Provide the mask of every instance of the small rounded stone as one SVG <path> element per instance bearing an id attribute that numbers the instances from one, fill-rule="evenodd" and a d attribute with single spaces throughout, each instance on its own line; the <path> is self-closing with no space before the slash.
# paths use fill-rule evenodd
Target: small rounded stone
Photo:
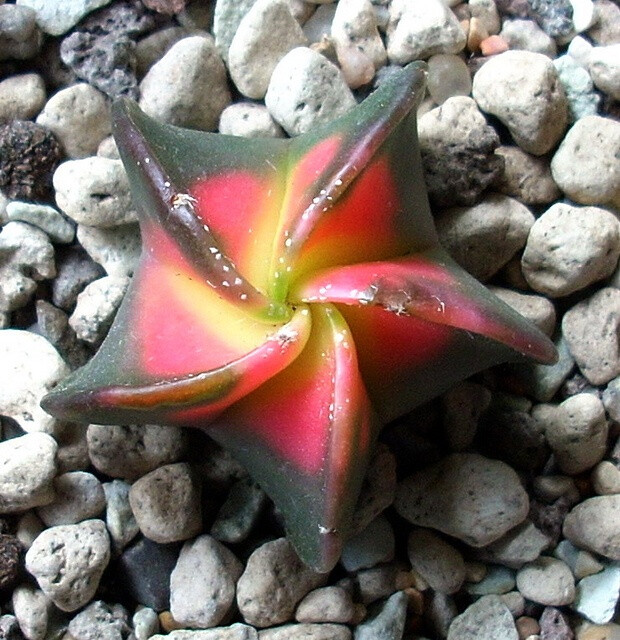
<path id="1" fill-rule="evenodd" d="M 575 585 L 573 576 L 569 568 L 564 562 L 550 557 L 542 556 L 536 560 L 525 565 L 517 572 L 517 587 L 525 598 L 540 604 L 558 606 L 569 604 L 575 599 Z"/>
<path id="2" fill-rule="evenodd" d="M 465 62 L 460 56 L 451 54 L 437 54 L 428 59 L 428 74 L 427 87 L 430 94 L 433 99 L 437 104 L 441 104 L 451 97 L 460 95 L 463 96 L 468 96 L 471 91 L 472 82 L 469 70 Z"/>

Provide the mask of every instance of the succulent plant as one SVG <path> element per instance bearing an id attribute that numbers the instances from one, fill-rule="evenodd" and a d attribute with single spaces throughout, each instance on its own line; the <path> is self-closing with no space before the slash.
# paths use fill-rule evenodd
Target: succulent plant
<path id="1" fill-rule="evenodd" d="M 42 403 L 47 412 L 66 419 L 104 423 L 158 423 L 202 428 L 237 457 L 273 499 L 285 519 L 288 534 L 303 561 L 320 571 L 329 571 L 337 561 L 347 533 L 375 437 L 382 426 L 473 373 L 503 361 L 530 358 L 549 363 L 555 358 L 553 343 L 458 266 L 439 245 L 427 199 L 418 149 L 415 112 L 424 91 L 424 66 L 414 63 L 391 74 L 365 101 L 334 122 L 293 139 L 247 139 L 181 129 L 152 120 L 127 100 L 114 106 L 114 132 L 130 181 L 141 227 L 143 252 L 131 285 L 107 337 L 95 357 L 56 388 Z"/>

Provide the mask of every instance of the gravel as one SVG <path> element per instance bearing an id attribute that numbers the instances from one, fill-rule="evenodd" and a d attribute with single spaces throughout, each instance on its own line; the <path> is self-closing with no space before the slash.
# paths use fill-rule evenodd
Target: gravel
<path id="1" fill-rule="evenodd" d="M 598 640 L 620 636 L 620 517 L 620 379 L 619 206 L 620 7 L 610 0 L 487 0 L 410 2 L 406 0 L 215 0 L 17 0 L 0 7 L 0 638 L 36 640 L 64 637 L 76 640 L 470 640 Z M 552 338 L 561 354 L 558 364 L 500 367 L 463 382 L 383 432 L 366 478 L 342 560 L 330 576 L 304 568 L 286 539 L 279 513 L 241 467 L 201 433 L 154 425 L 76 425 L 56 420 L 39 409 L 39 398 L 92 354 L 107 330 L 133 274 L 142 245 L 125 174 L 110 134 L 109 108 L 116 97 L 133 96 L 153 118 L 190 128 L 248 137 L 281 137 L 300 134 L 349 110 L 395 65 L 427 59 L 429 92 L 417 116 L 424 169 L 440 238 L 455 259 Z"/>

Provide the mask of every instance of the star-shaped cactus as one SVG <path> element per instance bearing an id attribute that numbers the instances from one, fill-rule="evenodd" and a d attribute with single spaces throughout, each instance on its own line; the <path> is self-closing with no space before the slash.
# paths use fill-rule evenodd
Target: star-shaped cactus
<path id="1" fill-rule="evenodd" d="M 111 330 L 96 356 L 44 399 L 43 406 L 48 412 L 66 419 L 104 423 L 154 423 L 201 427 L 232 452 L 269 494 L 283 514 L 290 538 L 304 562 L 320 571 L 329 571 L 338 560 L 378 428 L 463 378 L 499 362 L 528 357 L 547 363 L 555 358 L 552 342 L 456 265 L 439 246 L 427 200 L 417 142 L 415 109 L 424 91 L 424 66 L 414 64 L 394 72 L 362 103 L 329 125 L 293 139 L 246 139 L 181 129 L 151 120 L 128 100 L 114 107 L 114 133 L 127 170 L 140 220 L 143 244 L 141 260 Z"/>

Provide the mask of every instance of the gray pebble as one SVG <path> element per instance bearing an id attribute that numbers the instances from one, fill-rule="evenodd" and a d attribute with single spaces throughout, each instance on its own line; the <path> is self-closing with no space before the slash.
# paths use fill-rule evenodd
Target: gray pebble
<path id="1" fill-rule="evenodd" d="M 138 224 L 129 224 L 107 229 L 103 229 L 87 225 L 79 224 L 77 228 L 77 239 L 91 259 L 102 266 L 108 275 L 115 276 L 128 276 L 132 275 L 137 264 L 141 249 L 141 242 Z"/>
<path id="2" fill-rule="evenodd" d="M 222 111 L 219 122 L 219 132 L 224 134 L 251 138 L 260 137 L 283 137 L 284 133 L 282 129 L 273 119 L 264 105 L 250 102 L 239 102 L 230 105 Z"/>
<path id="3" fill-rule="evenodd" d="M 379 607 L 369 619 L 356 626 L 354 633 L 354 640 L 394 640 L 402 638 L 405 626 L 406 619 L 408 598 L 405 592 L 399 591 L 394 594 L 384 603 Z"/>
<path id="4" fill-rule="evenodd" d="M 474 77 L 472 92 L 474 98 L 482 110 L 496 116 L 507 126 L 514 140 L 524 151 L 537 155 L 541 155 L 551 150 L 562 137 L 568 120 L 568 101 L 551 60 L 544 55 L 527 51 L 508 51 L 493 57 L 481 67 Z M 514 91 L 515 86 L 519 86 L 519 92 Z"/>
<path id="5" fill-rule="evenodd" d="M 52 503 L 38 508 L 37 513 L 43 522 L 49 527 L 58 525 L 75 524 L 84 520 L 95 517 L 102 513 L 105 507 L 105 495 L 100 481 L 90 473 L 82 471 L 75 471 L 62 474 L 55 478 L 53 484 L 56 496 Z"/>
<path id="6" fill-rule="evenodd" d="M 515 587 L 516 583 L 514 570 L 498 565 L 489 565 L 485 576 L 477 582 L 473 583 L 466 583 L 465 590 L 470 594 L 476 596 L 501 595 L 511 592 Z"/>
<path id="7" fill-rule="evenodd" d="M 43 42 L 43 36 L 37 25 L 35 11 L 29 7 L 12 4 L 0 5 L 0 60 L 10 59 L 25 60 L 32 58 L 38 53 Z"/>
<path id="8" fill-rule="evenodd" d="M 572 603 L 575 597 L 575 585 L 573 576 L 568 566 L 560 560 L 546 556 L 542 556 L 536 560 L 523 566 L 518 572 L 516 577 L 518 589 L 526 599 L 544 605 L 559 606 Z"/>
<path id="9" fill-rule="evenodd" d="M 45 530 L 36 538 L 26 555 L 26 568 L 36 579 L 43 592 L 63 611 L 75 611 L 89 602 L 97 588 L 102 574 L 108 563 L 110 555 L 109 539 L 104 523 L 100 520 L 89 520 L 76 524 L 53 527 Z"/>
<path id="10" fill-rule="evenodd" d="M 222 627 L 206 630 L 173 630 L 169 634 L 152 636 L 150 640 L 259 640 L 258 632 L 251 626 L 239 623 L 236 623 L 228 627 Z"/>
<path id="11" fill-rule="evenodd" d="M 139 528 L 131 510 L 129 499 L 130 484 L 118 479 L 103 484 L 106 502 L 106 525 L 116 551 L 120 551 L 125 548 L 130 541 L 138 534 Z"/>
<path id="12" fill-rule="evenodd" d="M 553 303 L 545 297 L 532 294 L 521 293 L 501 287 L 492 286 L 488 288 L 501 300 L 517 311 L 530 322 L 537 326 L 542 332 L 549 336 L 553 336 L 555 330 L 556 314 Z"/>
<path id="13" fill-rule="evenodd" d="M 424 617 L 428 620 L 430 626 L 440 639 L 447 637 L 449 628 L 459 612 L 452 596 L 430 590 L 428 601 L 425 605 Z"/>
<path id="14" fill-rule="evenodd" d="M 311 17 L 307 20 L 303 26 L 303 31 L 309 44 L 319 43 L 327 38 L 331 38 L 331 27 L 338 5 L 329 3 L 327 4 L 319 4 Z"/>
<path id="15" fill-rule="evenodd" d="M 465 577 L 465 563 L 462 555 L 457 549 L 430 530 L 415 527 L 409 534 L 408 543 L 408 556 L 412 567 L 425 581 L 434 590 L 443 593 L 451 594 L 457 592 L 463 584 Z"/>
<path id="16" fill-rule="evenodd" d="M 609 417 L 616 422 L 620 422 L 620 375 L 609 382 L 602 396 L 602 400 Z"/>
<path id="17" fill-rule="evenodd" d="M 68 633 L 73 640 L 125 640 L 128 636 L 130 629 L 128 623 L 126 610 L 119 604 L 109 605 L 100 600 L 93 602 L 71 620 L 68 627 Z"/>
<path id="18" fill-rule="evenodd" d="M 397 564 L 393 563 L 382 564 L 371 568 L 358 571 L 354 577 L 353 582 L 356 599 L 361 601 L 365 605 L 372 603 L 390 596 L 396 589 L 398 571 Z"/>
<path id="19" fill-rule="evenodd" d="M 46 233 L 53 242 L 66 244 L 72 242 L 75 236 L 75 225 L 70 222 L 55 209 L 48 205 L 31 203 L 19 201 L 12 201 L 7 204 L 6 213 L 9 220 L 24 222 L 37 227 Z"/>
<path id="20" fill-rule="evenodd" d="M 529 501 L 516 473 L 505 463 L 469 453 L 452 453 L 441 461 L 414 474 L 401 482 L 396 495 L 395 508 L 401 515 L 414 524 L 437 529 L 476 547 L 484 546 L 498 539 L 513 527 L 522 522 L 527 516 Z"/>
<path id="21" fill-rule="evenodd" d="M 516 146 L 500 146 L 494 152 L 504 158 L 504 172 L 495 183 L 495 187 L 502 193 L 515 198 L 525 204 L 543 204 L 550 203 L 558 199 L 562 193 L 554 181 L 552 177 L 548 158 L 531 155 Z"/>
<path id="22" fill-rule="evenodd" d="M 37 282 L 48 279 L 53 278 L 55 274 L 54 249 L 46 233 L 28 224 L 11 220 L 0 229 L 0 254 L 2 258 L 0 262 L 0 312 L 12 311 L 26 305 L 36 289 Z"/>
<path id="23" fill-rule="evenodd" d="M 52 301 L 55 306 L 67 312 L 72 311 L 77 301 L 77 296 L 87 284 L 103 276 L 104 270 L 88 257 L 85 252 L 78 247 L 72 246 L 62 251 L 59 255 L 57 261 L 57 275 L 52 284 Z"/>
<path id="24" fill-rule="evenodd" d="M 524 50 L 545 55 L 554 59 L 557 53 L 557 49 L 555 41 L 538 26 L 533 20 L 525 19 L 507 19 L 502 22 L 502 27 L 499 36 L 508 43 L 510 49 L 515 50 Z"/>
<path id="25" fill-rule="evenodd" d="M 563 535 L 575 545 L 614 560 L 620 560 L 620 537 L 619 533 L 620 521 L 620 495 L 616 494 L 589 498 L 579 504 L 568 513 L 564 522 L 563 529 Z"/>
<path id="26" fill-rule="evenodd" d="M 570 55 L 563 55 L 553 61 L 565 91 L 569 105 L 569 121 L 574 122 L 585 116 L 596 114 L 600 103 L 600 97 L 594 90 L 594 86 L 589 73 Z"/>
<path id="27" fill-rule="evenodd" d="M 328 122 L 345 113 L 355 105 L 356 101 L 339 69 L 324 56 L 306 47 L 298 47 L 288 52 L 280 61 L 274 69 L 265 98 L 266 105 L 273 118 L 280 124 L 289 135 L 299 135 L 321 124 Z"/>
<path id="28" fill-rule="evenodd" d="M 67 155 L 71 158 L 81 158 L 94 155 L 100 142 L 110 134 L 110 120 L 109 107 L 104 94 L 88 84 L 80 83 L 60 90 L 49 99 L 36 121 L 53 132 L 61 143 Z"/>
<path id="29" fill-rule="evenodd" d="M 228 61 L 228 54 L 231 43 L 241 21 L 245 15 L 255 3 L 257 0 L 219 0 L 215 5 L 213 17 L 213 33 L 215 37 L 215 43 L 220 55 L 226 63 Z"/>
<path id="30" fill-rule="evenodd" d="M 562 540 L 553 551 L 553 555 L 568 565 L 576 579 L 580 579 L 600 572 L 605 567 L 594 556 L 591 552 L 576 547 L 568 540 Z"/>
<path id="31" fill-rule="evenodd" d="M 469 381 L 460 382 L 441 396 L 443 424 L 450 451 L 461 451 L 469 448 L 472 443 L 477 431 L 479 419 L 489 406 L 491 399 L 491 393 L 485 386 Z"/>
<path id="32" fill-rule="evenodd" d="M 38 73 L 27 73 L 19 75 L 10 76 L 0 82 L 0 122 L 7 122 L 14 119 L 27 120 L 36 116 L 44 106 L 46 98 L 45 84 L 43 79 Z"/>
<path id="33" fill-rule="evenodd" d="M 523 204 L 509 197 L 496 194 L 491 194 L 478 204 L 471 207 L 462 207 L 446 210 L 436 219 L 437 229 L 441 243 L 458 263 L 478 279 L 485 281 L 493 275 L 511 259 L 515 253 L 525 245 L 530 230 L 535 221 L 533 214 Z M 491 246 L 495 247 L 492 253 L 487 249 Z"/>
<path id="34" fill-rule="evenodd" d="M 86 158 L 68 161 L 60 165 L 54 174 L 53 179 L 57 204 L 64 213 L 79 224 L 103 228 L 117 227 L 138 220 L 132 206 L 128 179 L 121 161 L 94 156 Z"/>
<path id="35" fill-rule="evenodd" d="M 0 371 L 4 381 L 0 388 L 0 414 L 14 419 L 25 432 L 39 431 L 53 433 L 57 429 L 58 421 L 43 410 L 39 404 L 41 399 L 63 378 L 69 373 L 69 368 L 53 346 L 43 337 L 27 331 L 15 329 L 0 330 Z"/>
<path id="36" fill-rule="evenodd" d="M 130 278 L 123 276 L 106 276 L 88 284 L 78 296 L 76 306 L 69 319 L 69 324 L 79 339 L 90 344 L 98 344 L 106 334 L 121 303 L 130 282 Z"/>
<path id="37" fill-rule="evenodd" d="M 350 623 L 355 614 L 355 606 L 349 592 L 338 586 L 329 586 L 316 589 L 307 594 L 298 605 L 295 614 L 295 618 L 299 623 Z"/>
<path id="38" fill-rule="evenodd" d="M 192 541 L 185 543 L 170 578 L 170 610 L 175 621 L 184 626 L 194 628 L 207 628 L 217 626 L 229 613 L 235 598 L 235 585 L 243 571 L 243 565 L 230 551 L 211 536 L 202 535 Z"/>
<path id="39" fill-rule="evenodd" d="M 226 79 L 226 71 L 211 36 L 201 36 L 186 37 L 171 47 L 164 57 L 154 64 L 140 84 L 140 107 L 149 115 L 159 120 L 179 126 L 195 129 L 211 131 L 216 129 L 221 112 L 231 101 Z"/>
<path id="40" fill-rule="evenodd" d="M 440 0 L 430 0 L 422 4 L 408 2 L 404 0 L 393 0 L 390 5 L 390 16 L 387 32 L 387 51 L 390 61 L 397 64 L 404 64 L 416 59 L 424 59 L 438 53 L 457 53 L 465 47 L 467 38 L 454 13 Z"/>
<path id="41" fill-rule="evenodd" d="M 37 23 L 45 33 L 55 36 L 61 35 L 68 31 L 81 20 L 84 16 L 98 8 L 110 3 L 111 0 L 70 0 L 63 2 L 51 2 L 48 0 L 17 0 L 18 5 L 30 7 L 36 12 L 36 17 Z"/>
<path id="42" fill-rule="evenodd" d="M 245 569 L 237 584 L 237 603 L 243 619 L 249 624 L 259 627 L 266 627 L 292 620 L 297 603 L 312 590 L 324 584 L 328 575 L 314 572 L 303 564 L 286 538 L 281 538 L 264 544 L 254 551 L 249 558 Z"/>
<path id="43" fill-rule="evenodd" d="M 515 569 L 520 568 L 524 563 L 535 561 L 548 546 L 550 542 L 546 535 L 541 531 L 530 521 L 525 521 L 505 534 L 502 538 L 479 550 L 476 556 L 485 561 L 503 565 Z"/>
<path id="44" fill-rule="evenodd" d="M 493 638 L 493 640 L 518 640 L 519 638 L 512 615 L 507 607 L 498 596 L 489 595 L 482 597 L 470 606 L 460 615 L 455 618 L 448 631 L 447 640 L 478 640 L 482 638 Z"/>
<path id="45" fill-rule="evenodd" d="M 242 19 L 231 43 L 228 53 L 228 65 L 231 77 L 240 92 L 249 98 L 260 99 L 265 96 L 271 76 L 277 64 L 289 51 L 306 43 L 306 39 L 299 24 L 293 16 L 287 0 L 258 0 Z"/>
<path id="46" fill-rule="evenodd" d="M 147 35 L 137 42 L 135 50 L 136 66 L 136 74 L 139 78 L 143 78 L 152 66 L 160 60 L 169 50 L 172 46 L 181 40 L 191 35 L 198 35 L 194 29 L 181 26 L 171 25 L 173 26 L 165 26 Z"/>
<path id="47" fill-rule="evenodd" d="M 559 355 L 558 362 L 553 365 L 528 365 L 527 369 L 522 369 L 523 374 L 530 392 L 533 397 L 542 402 L 547 402 L 551 400 L 573 368 L 575 363 L 564 337 L 560 335 L 554 342 Z"/>
<path id="48" fill-rule="evenodd" d="M 574 608 L 580 615 L 597 624 L 606 624 L 612 620 L 620 597 L 620 566 L 615 563 L 607 565 L 600 573 L 581 579 L 577 586 Z"/>
<path id="49" fill-rule="evenodd" d="M 87 440 L 90 459 L 97 470 L 111 477 L 122 478 L 129 481 L 134 480 L 162 466 L 178 461 L 184 453 L 186 442 L 186 435 L 180 428 L 156 425 L 89 425 L 87 432 Z"/>
<path id="50" fill-rule="evenodd" d="M 52 607 L 51 602 L 40 589 L 28 584 L 24 584 L 17 587 L 12 594 L 12 600 L 13 612 L 19 624 L 21 630 L 28 640 L 45 640 L 48 629 L 48 622 Z M 9 635 L 7 640 L 11 640 Z"/>
<path id="51" fill-rule="evenodd" d="M 395 549 L 395 539 L 391 524 L 384 516 L 380 515 L 370 522 L 367 527 L 347 540 L 342 551 L 340 562 L 347 571 L 352 572 L 364 568 L 372 567 L 380 563 L 393 560 Z"/>
<path id="52" fill-rule="evenodd" d="M 620 494 L 620 470 L 616 465 L 606 460 L 599 463 L 592 471 L 592 482 L 595 492 L 600 495 Z"/>
<path id="53" fill-rule="evenodd" d="M 523 274 L 532 288 L 551 297 L 558 297 L 568 295 L 612 274 L 620 256 L 620 223 L 611 212 L 597 207 L 579 207 L 557 202 L 537 219 L 531 229 L 522 258 Z"/>
<path id="54" fill-rule="evenodd" d="M 265 630 L 259 631 L 258 640 L 297 640 L 301 638 L 305 640 L 351 640 L 351 631 L 345 625 L 331 624 L 319 624 L 305 623 L 303 624 L 292 624 Z"/>
<path id="55" fill-rule="evenodd" d="M 147 607 L 137 609 L 132 618 L 132 626 L 134 630 L 135 640 L 147 640 L 156 634 L 157 634 L 160 628 L 158 615 L 154 610 Z"/>
<path id="56" fill-rule="evenodd" d="M 444 103 L 449 98 L 457 96 L 469 96 L 471 90 L 472 82 L 470 72 L 465 62 L 460 56 L 453 54 L 437 54 L 428 59 L 428 78 L 427 80 L 428 90 L 434 102 L 440 105 Z"/>
<path id="57" fill-rule="evenodd" d="M 568 132 L 552 159 L 551 168 L 554 179 L 565 194 L 576 202 L 589 205 L 604 205 L 608 203 L 617 205 L 620 201 L 620 164 L 615 156 L 620 145 L 620 123 L 597 115 L 591 115 L 579 119 Z M 579 171 L 575 171 L 574 167 L 579 167 Z"/>
<path id="58" fill-rule="evenodd" d="M 562 323 L 562 332 L 567 341 L 571 352 L 584 376 L 593 384 L 605 384 L 620 374 L 620 348 L 618 334 L 620 322 L 620 289 L 605 287 L 569 309 L 564 315 Z"/>
<path id="59" fill-rule="evenodd" d="M 129 495 L 131 507 L 141 532 L 148 538 L 159 543 L 169 543 L 188 539 L 199 533 L 202 528 L 201 495 L 201 486 L 187 463 L 176 463 L 160 467 L 143 476 L 132 485 Z"/>
<path id="60" fill-rule="evenodd" d="M 267 500 L 265 493 L 258 485 L 246 479 L 242 479 L 233 484 L 225 501 L 218 513 L 211 529 L 211 535 L 219 541 L 229 543 L 239 543 L 247 538 L 259 517 Z"/>
<path id="61" fill-rule="evenodd" d="M 597 88 L 616 100 L 620 100 L 620 43 L 610 45 L 595 47 L 591 50 L 589 58 L 589 70 L 593 81 Z"/>

